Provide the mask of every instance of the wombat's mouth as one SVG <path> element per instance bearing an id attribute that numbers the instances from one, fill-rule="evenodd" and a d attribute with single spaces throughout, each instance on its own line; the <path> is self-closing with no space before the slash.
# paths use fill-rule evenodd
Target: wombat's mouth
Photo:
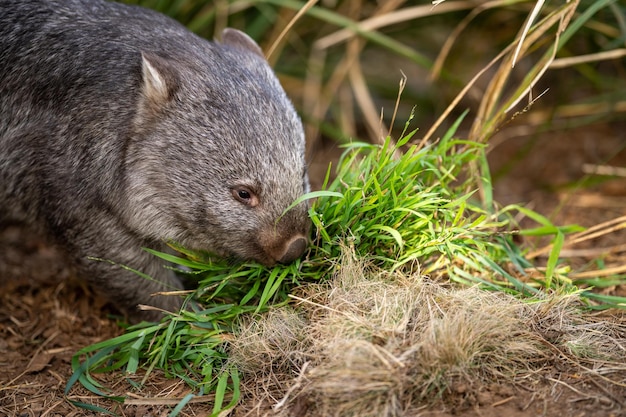
<path id="1" fill-rule="evenodd" d="M 288 264 L 301 257 L 305 252 L 308 246 L 309 241 L 305 235 L 298 233 L 286 239 L 281 239 L 273 234 L 268 238 L 263 239 L 262 233 L 258 242 L 251 242 L 253 247 L 248 247 L 248 250 L 242 247 L 237 248 L 227 255 L 229 262 L 239 262 L 247 260 L 253 260 L 267 267 L 271 267 L 277 264 Z"/>

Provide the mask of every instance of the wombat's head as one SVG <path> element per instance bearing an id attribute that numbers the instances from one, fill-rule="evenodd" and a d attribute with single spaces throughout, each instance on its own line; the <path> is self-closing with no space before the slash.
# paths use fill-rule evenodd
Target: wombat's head
<path id="1" fill-rule="evenodd" d="M 307 246 L 310 223 L 305 202 L 285 212 L 296 199 L 310 190 L 304 156 L 305 142 L 301 122 L 255 42 L 240 31 L 226 29 L 221 45 L 198 41 L 168 54 L 143 51 L 141 57 L 140 91 L 133 135 L 127 150 L 128 205 L 129 222 L 138 232 L 151 239 L 171 240 L 190 248 L 205 250 L 227 257 L 256 260 L 266 265 L 291 262 L 303 254 Z"/>

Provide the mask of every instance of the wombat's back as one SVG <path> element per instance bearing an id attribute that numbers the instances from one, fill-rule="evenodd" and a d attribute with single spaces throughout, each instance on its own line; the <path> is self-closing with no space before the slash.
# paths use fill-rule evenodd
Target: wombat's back
<path id="1" fill-rule="evenodd" d="M 119 197 L 119 191 L 108 187 L 119 187 L 124 163 L 124 141 L 130 136 L 142 84 L 141 51 L 169 50 L 174 55 L 206 54 L 215 45 L 197 40 L 171 19 L 143 8 L 102 1 L 61 0 L 0 0 L 0 127 L 0 195 L 10 195 L 24 202 L 13 210 L 15 216 L 27 211 L 42 211 L 41 206 L 59 201 L 66 192 L 83 199 L 88 192 Z M 28 218 L 38 218 L 40 213 L 31 213 Z M 33 204 L 33 197 L 42 204 Z"/>

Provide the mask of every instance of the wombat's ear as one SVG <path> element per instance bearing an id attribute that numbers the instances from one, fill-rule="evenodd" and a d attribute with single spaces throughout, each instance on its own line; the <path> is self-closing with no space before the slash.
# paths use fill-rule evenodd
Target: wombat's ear
<path id="1" fill-rule="evenodd" d="M 245 50 L 256 54 L 260 56 L 265 59 L 265 57 L 261 49 L 255 41 L 246 34 L 236 29 L 227 28 L 222 31 L 222 44 Z"/>
<path id="2" fill-rule="evenodd" d="M 178 87 L 178 77 L 176 72 L 166 60 L 154 54 L 142 52 L 142 84 L 141 88 L 146 105 L 147 104 L 154 109 L 162 106 L 173 97 Z"/>

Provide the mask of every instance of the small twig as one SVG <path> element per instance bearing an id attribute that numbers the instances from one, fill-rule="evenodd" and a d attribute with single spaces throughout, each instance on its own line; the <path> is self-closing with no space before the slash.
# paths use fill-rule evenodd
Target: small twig
<path id="1" fill-rule="evenodd" d="M 126 396 L 130 397 L 125 399 L 124 404 L 131 405 L 177 405 L 185 398 L 183 397 L 157 398 L 153 397 L 141 397 L 136 394 L 128 391 L 126 394 Z M 216 401 L 214 395 L 203 395 L 201 396 L 195 396 L 187 401 L 190 403 L 203 403 Z"/>
<path id="2" fill-rule="evenodd" d="M 515 396 L 511 396 L 509 397 L 504 399 L 496 402 L 491 405 L 492 407 L 496 407 L 507 403 L 517 397 Z"/>
<path id="3" fill-rule="evenodd" d="M 46 411 L 42 414 L 41 413 L 40 417 L 45 417 L 54 411 L 56 407 L 63 403 L 66 400 L 60 400 L 47 407 Z"/>
<path id="4" fill-rule="evenodd" d="M 554 378 L 548 377 L 547 379 L 551 381 L 562 385 L 568 388 L 572 391 L 586 398 L 593 398 L 585 394 L 579 390 L 568 384 L 564 382 Z"/>
<path id="5" fill-rule="evenodd" d="M 603 276 L 608 276 L 622 273 L 626 272 L 626 265 L 622 265 L 616 267 L 606 268 L 599 270 L 586 271 L 578 273 L 572 273 L 568 275 L 568 277 L 574 279 L 591 278 Z"/>
<path id="6" fill-rule="evenodd" d="M 296 296 L 292 294 L 288 294 L 288 297 L 291 298 L 295 299 L 301 302 L 303 302 L 334 313 L 340 314 L 346 317 L 351 318 L 352 318 L 350 315 L 344 312 L 315 302 Z"/>

